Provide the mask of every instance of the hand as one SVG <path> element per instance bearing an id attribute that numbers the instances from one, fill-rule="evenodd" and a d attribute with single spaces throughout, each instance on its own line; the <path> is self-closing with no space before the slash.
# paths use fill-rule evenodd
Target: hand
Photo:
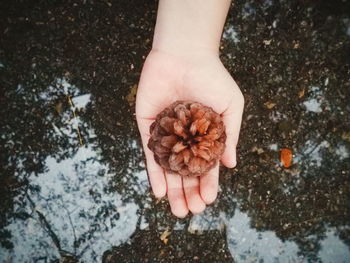
<path id="1" fill-rule="evenodd" d="M 176 217 L 184 217 L 188 214 L 189 210 L 194 214 L 202 212 L 208 204 L 212 203 L 216 198 L 218 190 L 219 172 L 219 164 L 207 173 L 199 178 L 183 177 L 165 172 L 155 161 L 152 152 L 148 149 L 147 144 L 150 136 L 149 129 L 157 114 L 176 100 L 185 100 L 196 101 L 211 107 L 223 117 L 227 133 L 226 148 L 221 160 L 224 165 L 232 169 L 236 164 L 236 147 L 238 139 L 244 103 L 242 94 L 235 82 L 222 64 L 217 54 L 212 52 L 198 51 L 184 55 L 174 54 L 159 50 L 153 49 L 146 59 L 142 72 L 139 84 L 136 103 L 136 116 L 146 157 L 148 174 L 154 194 L 159 199 L 167 194 L 172 212 Z"/>

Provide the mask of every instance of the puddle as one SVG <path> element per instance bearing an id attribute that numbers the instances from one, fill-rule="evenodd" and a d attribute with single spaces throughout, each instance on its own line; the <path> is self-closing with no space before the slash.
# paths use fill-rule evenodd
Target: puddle
<path id="1" fill-rule="evenodd" d="M 29 178 L 30 190 L 17 200 L 13 211 L 29 216 L 26 220 L 17 220 L 9 224 L 5 229 L 10 231 L 13 237 L 11 241 L 14 246 L 12 250 L 1 250 L 0 257 L 11 262 L 23 262 L 30 258 L 37 262 L 44 262 L 57 260 L 64 255 L 71 255 L 84 261 L 93 262 L 99 262 L 106 247 L 116 246 L 126 241 L 135 230 L 138 217 L 137 213 L 138 207 L 135 203 L 124 203 L 117 193 L 105 191 L 111 177 L 100 172 L 108 169 L 99 163 L 97 154 L 89 147 L 81 147 L 73 157 L 60 162 L 49 156 L 45 161 L 48 170 L 43 174 Z"/>

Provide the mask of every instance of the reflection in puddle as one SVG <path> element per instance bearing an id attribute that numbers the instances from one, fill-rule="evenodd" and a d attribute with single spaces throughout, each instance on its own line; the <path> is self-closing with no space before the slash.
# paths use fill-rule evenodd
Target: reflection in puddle
<path id="1" fill-rule="evenodd" d="M 332 228 L 327 231 L 325 239 L 321 241 L 321 249 L 319 253 L 319 257 L 321 258 L 324 263 L 331 262 L 348 262 L 350 258 L 350 251 L 348 247 L 343 243 L 335 233 L 335 229 Z"/>
<path id="2" fill-rule="evenodd" d="M 134 203 L 124 203 L 120 194 L 108 189 L 112 175 L 106 173 L 110 170 L 100 159 L 97 146 L 91 143 L 78 149 L 72 157 L 63 160 L 59 160 L 51 156 L 47 157 L 44 162 L 46 166 L 45 172 L 37 176 L 31 175 L 28 179 L 28 188 L 24 194 L 16 198 L 14 210 L 19 214 L 28 215 L 27 218 L 13 220 L 6 228 L 12 235 L 11 241 L 14 246 L 12 250 L 0 249 L 0 258 L 5 259 L 10 262 L 24 262 L 29 258 L 36 262 L 45 262 L 61 258 L 68 255 L 89 262 L 100 262 L 103 252 L 109 247 L 114 246 L 126 241 L 135 230 L 138 218 L 137 212 L 139 207 Z M 54 136 L 67 137 L 74 141 L 76 130 L 72 129 L 72 125 L 79 125 L 83 123 L 77 115 L 73 120 L 70 113 L 61 111 L 60 114 L 63 126 L 59 128 L 53 124 Z M 77 95 L 73 98 L 74 108 L 83 108 L 90 102 L 90 94 L 80 95 L 80 91 L 65 80 L 59 80 L 55 82 Z M 146 191 L 147 177 L 145 170 L 134 175 L 139 183 L 139 190 Z M 55 93 L 55 88 L 50 86 L 46 92 L 41 93 L 40 97 L 48 101 L 52 100 L 51 94 Z M 87 133 L 90 139 L 95 137 L 94 131 L 90 128 Z"/>
<path id="3" fill-rule="evenodd" d="M 227 228 L 228 244 L 230 251 L 236 262 L 304 262 L 305 259 L 299 255 L 299 249 L 296 243 L 292 241 L 283 241 L 276 236 L 275 232 L 269 231 L 260 232 L 250 226 L 250 220 L 248 216 L 236 209 L 234 217 L 229 220 Z M 324 262 L 346 262 L 350 257 L 350 249 L 335 235 L 335 231 L 328 229 L 326 236 L 321 242 L 321 247 L 318 255 L 322 260 Z"/>
<path id="4" fill-rule="evenodd" d="M 256 10 L 252 4 L 248 2 L 246 3 L 245 3 L 242 9 L 242 17 L 244 18 L 248 18 L 250 16 L 254 16 L 256 14 Z"/>
<path id="5" fill-rule="evenodd" d="M 58 162 L 52 156 L 46 159 L 48 171 L 37 177 L 30 177 L 30 187 L 39 191 L 29 191 L 27 197 L 30 201 L 25 201 L 26 207 L 19 206 L 15 208 L 31 215 L 29 219 L 25 221 L 18 220 L 9 225 L 8 229 L 12 232 L 14 247 L 13 252 L 1 251 L 2 258 L 11 258 L 13 262 L 24 262 L 27 258 L 52 260 L 59 257 L 59 249 L 89 262 L 93 259 L 99 260 L 106 247 L 117 245 L 126 240 L 135 230 L 138 217 L 136 214 L 138 206 L 132 203 L 123 204 L 119 195 L 115 193 L 108 193 L 105 188 L 108 184 L 109 177 L 105 175 L 99 175 L 100 171 L 108 170 L 97 161 L 96 152 L 88 148 L 80 148 L 73 158 Z M 18 199 L 19 204 L 23 203 Z"/>
<path id="6" fill-rule="evenodd" d="M 72 100 L 76 109 L 77 107 L 78 109 L 83 108 L 87 105 L 90 100 L 91 94 L 86 94 L 78 96 L 72 98 Z"/>
<path id="7" fill-rule="evenodd" d="M 347 147 L 343 145 L 339 145 L 335 151 L 335 153 L 339 158 L 341 160 L 345 160 L 343 159 L 349 158 L 349 152 Z"/>
<path id="8" fill-rule="evenodd" d="M 324 97 L 323 93 L 320 89 L 319 87 L 313 86 L 312 88 L 311 86 L 310 93 L 311 95 L 309 99 L 303 102 L 303 104 L 305 107 L 307 112 L 311 112 L 318 113 L 322 112 L 322 108 L 321 106 L 324 101 Z M 327 77 L 325 84 L 326 87 L 328 84 L 328 79 Z"/>
<path id="9" fill-rule="evenodd" d="M 238 33 L 232 25 L 230 25 L 223 33 L 223 38 L 227 39 L 227 40 L 231 41 L 236 44 L 237 43 L 240 41 L 238 34 Z"/>
<path id="10" fill-rule="evenodd" d="M 300 253 L 298 245 L 293 241 L 284 241 L 277 237 L 274 231 L 259 231 L 255 228 L 251 226 L 251 220 L 248 215 L 236 209 L 233 217 L 229 218 L 223 213 L 218 216 L 213 216 L 210 207 L 203 214 L 193 216 L 187 230 L 191 233 L 201 234 L 205 231 L 212 230 L 226 231 L 228 247 L 232 256 L 236 262 L 303 262 L 307 260 Z M 320 249 L 317 256 L 325 262 L 334 262 L 335 257 L 337 262 L 346 262 L 350 257 L 350 249 L 336 235 L 333 229 L 329 228 L 324 238 L 320 243 Z"/>
<path id="11" fill-rule="evenodd" d="M 197 215 L 192 217 L 188 231 L 192 233 L 201 233 L 207 230 L 218 230 L 222 231 L 226 228 L 228 247 L 232 256 L 236 262 L 259 262 L 262 260 L 265 262 L 300 262 L 300 259 L 298 255 L 298 247 L 295 243 L 290 241 L 284 242 L 276 236 L 276 234 L 272 231 L 259 232 L 250 226 L 250 221 L 249 217 L 238 209 L 236 209 L 233 217 L 229 218 L 223 213 L 218 217 L 213 217 L 207 208 L 203 215 Z"/>
<path id="12" fill-rule="evenodd" d="M 284 242 L 276 236 L 276 234 L 272 231 L 259 232 L 250 226 L 250 220 L 248 216 L 237 209 L 236 209 L 234 217 L 228 220 L 227 233 L 228 244 L 230 251 L 236 262 L 261 262 L 262 259 L 265 262 L 301 262 L 301 259 L 298 255 L 298 247 L 294 242 L 288 241 Z"/>
<path id="13" fill-rule="evenodd" d="M 320 143 L 309 140 L 307 141 L 306 141 L 302 151 L 302 155 L 298 155 L 295 159 L 296 162 L 301 162 L 305 163 L 307 162 L 306 166 L 309 167 L 313 166 L 320 167 L 321 167 L 323 159 L 323 153 L 328 150 L 330 146 L 329 142 L 325 141 L 323 141 Z"/>
<path id="14" fill-rule="evenodd" d="M 319 142 L 310 140 L 308 140 L 302 148 L 301 154 L 296 154 L 295 161 L 298 163 L 300 163 L 309 168 L 314 166 L 321 167 L 324 160 L 329 160 L 330 158 L 334 158 L 339 160 L 343 160 L 349 157 L 349 151 L 347 147 L 343 144 L 339 143 L 335 145 L 331 145 L 328 141 L 323 141 Z"/>
<path id="15" fill-rule="evenodd" d="M 303 103 L 307 111 L 312 112 L 318 113 L 322 112 L 321 103 L 316 99 L 313 98 L 308 100 Z"/>
<path id="16" fill-rule="evenodd" d="M 188 229 L 189 233 L 197 233 L 199 234 L 204 232 L 202 231 L 212 230 L 216 230 L 223 231 L 225 227 L 225 219 L 226 217 L 224 213 L 221 213 L 220 216 L 216 217 L 212 215 L 213 209 L 209 206 L 202 214 L 198 215 L 194 215 L 191 219 Z"/>

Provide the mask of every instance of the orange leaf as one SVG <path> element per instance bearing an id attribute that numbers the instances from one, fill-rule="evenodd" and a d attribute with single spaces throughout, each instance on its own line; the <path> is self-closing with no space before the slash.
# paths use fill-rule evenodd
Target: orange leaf
<path id="1" fill-rule="evenodd" d="M 293 155 L 292 154 L 292 150 L 291 150 L 287 148 L 282 148 L 281 151 L 280 155 L 280 159 L 282 164 L 285 168 L 289 168 L 291 166 L 292 162 Z"/>
<path id="2" fill-rule="evenodd" d="M 269 101 L 263 104 L 269 109 L 271 109 L 275 107 L 276 105 L 276 103 L 270 102 Z"/>
<path id="3" fill-rule="evenodd" d="M 168 243 L 168 237 L 170 236 L 171 232 L 169 229 L 167 229 L 161 234 L 160 238 L 161 242 L 162 240 L 165 245 Z"/>

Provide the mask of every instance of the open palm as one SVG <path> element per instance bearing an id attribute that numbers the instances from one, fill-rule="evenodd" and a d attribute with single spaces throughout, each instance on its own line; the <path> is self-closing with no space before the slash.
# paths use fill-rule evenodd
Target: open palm
<path id="1" fill-rule="evenodd" d="M 206 53 L 183 56 L 177 56 L 157 50 L 152 50 L 147 58 L 142 71 L 137 95 L 136 108 L 136 115 L 146 157 L 148 174 L 153 191 L 156 197 L 160 198 L 167 194 L 172 213 L 178 217 L 185 217 L 189 210 L 193 213 L 200 213 L 205 209 L 206 205 L 212 203 L 216 198 L 218 190 L 219 164 L 202 177 L 182 177 L 178 175 L 165 172 L 155 161 L 152 152 L 148 149 L 147 144 L 150 136 L 149 129 L 157 114 L 176 100 L 185 100 L 196 101 L 211 107 L 223 117 L 227 133 L 226 149 L 220 161 L 227 167 L 234 167 L 236 163 L 236 146 L 238 139 L 244 102 L 242 94 L 234 81 L 222 64 L 218 56 L 214 54 Z"/>

